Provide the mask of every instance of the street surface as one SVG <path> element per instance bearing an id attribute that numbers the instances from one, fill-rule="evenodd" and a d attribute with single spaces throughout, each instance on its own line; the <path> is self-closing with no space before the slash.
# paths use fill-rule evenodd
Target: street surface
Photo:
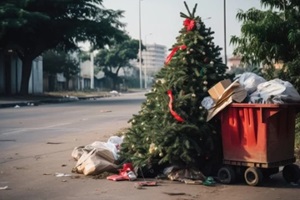
<path id="1" fill-rule="evenodd" d="M 294 184 L 288 184 L 282 178 L 281 174 L 276 175 L 259 187 L 251 187 L 242 182 L 231 185 L 218 184 L 211 187 L 200 185 L 192 185 L 164 180 L 159 182 L 158 186 L 147 187 L 136 189 L 133 182 L 128 181 L 116 182 L 103 179 L 95 179 L 91 176 L 86 176 L 70 172 L 77 162 L 71 156 L 71 152 L 75 147 L 89 144 L 95 141 L 102 141 L 106 142 L 108 138 L 125 128 L 131 126 L 126 122 L 140 110 L 141 103 L 146 99 L 143 93 L 135 93 L 118 96 L 93 100 L 85 100 L 68 103 L 54 104 L 49 104 L 16 108 L 8 108 L 0 109 L 0 200 L 38 200 L 42 199 L 51 200 L 77 200 L 81 199 L 94 200 L 138 200 L 142 199 L 169 200 L 186 200 L 207 199 L 222 200 L 226 199 L 235 200 L 251 200 L 255 199 L 270 200 L 279 199 L 300 200 L 300 183 Z M 69 176 L 57 177 L 55 173 L 62 173 Z"/>

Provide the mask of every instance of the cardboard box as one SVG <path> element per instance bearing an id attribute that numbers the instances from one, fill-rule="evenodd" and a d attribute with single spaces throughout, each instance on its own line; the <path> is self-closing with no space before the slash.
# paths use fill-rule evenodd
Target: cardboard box
<path id="1" fill-rule="evenodd" d="M 223 93 L 215 103 L 213 107 L 208 111 L 207 120 L 208 121 L 210 120 L 221 111 L 230 104 L 234 102 L 242 102 L 247 96 L 247 92 L 244 88 L 244 87 L 239 84 L 238 81 L 239 80 L 236 80 L 227 87 Z"/>
<path id="2" fill-rule="evenodd" d="M 211 97 L 214 101 L 217 101 L 224 92 L 226 89 L 231 83 L 232 82 L 228 79 L 224 79 L 226 80 L 223 80 L 218 83 L 208 90 L 208 92 Z"/>

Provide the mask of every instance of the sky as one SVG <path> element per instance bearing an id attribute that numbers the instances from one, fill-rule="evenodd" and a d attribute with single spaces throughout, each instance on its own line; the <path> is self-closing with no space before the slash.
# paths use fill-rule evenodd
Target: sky
<path id="1" fill-rule="evenodd" d="M 120 10 L 125 10 L 124 17 L 119 20 L 127 25 L 125 29 L 133 39 L 139 39 L 139 2 L 141 6 L 140 12 L 141 14 L 141 38 L 145 44 L 152 44 L 154 43 L 164 45 L 169 49 L 176 43 L 176 37 L 178 36 L 183 24 L 184 19 L 180 17 L 180 12 L 187 13 L 187 11 L 184 5 L 184 0 L 103 0 L 103 4 L 107 9 Z M 222 48 L 223 48 L 221 54 L 224 55 L 224 0 L 185 0 L 191 11 L 197 3 L 197 8 L 196 15 L 201 17 L 207 27 L 211 27 L 211 30 L 215 32 L 214 37 L 214 43 Z M 226 0 L 226 39 L 227 53 L 229 56 L 232 54 L 234 47 L 229 44 L 231 35 L 240 36 L 241 23 L 236 18 L 237 11 L 240 9 L 245 11 L 253 7 L 261 8 L 260 0 Z"/>

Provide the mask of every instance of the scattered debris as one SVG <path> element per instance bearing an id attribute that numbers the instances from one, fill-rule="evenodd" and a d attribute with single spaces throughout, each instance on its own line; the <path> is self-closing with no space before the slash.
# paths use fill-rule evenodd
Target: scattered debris
<path id="1" fill-rule="evenodd" d="M 101 113 L 105 113 L 112 112 L 111 110 L 100 110 Z"/>
<path id="2" fill-rule="evenodd" d="M 17 170 L 26 170 L 26 168 L 24 167 L 15 167 L 17 166 L 13 167 Z"/>
<path id="3" fill-rule="evenodd" d="M 8 190 L 10 188 L 7 186 L 3 186 L 5 187 L 0 187 L 0 190 Z"/>
<path id="4" fill-rule="evenodd" d="M 45 144 L 62 144 L 62 142 L 48 142 Z"/>
<path id="5" fill-rule="evenodd" d="M 16 139 L 3 139 L 1 140 L 0 141 L 1 142 L 16 142 Z"/>
<path id="6" fill-rule="evenodd" d="M 141 184 L 137 183 L 135 183 L 134 186 L 136 189 L 143 189 L 143 186 Z"/>
<path id="7" fill-rule="evenodd" d="M 141 182 L 137 182 L 136 184 L 140 185 L 141 186 L 158 186 L 157 182 L 155 181 L 145 181 Z"/>
<path id="8" fill-rule="evenodd" d="M 298 186 L 299 184 L 294 182 L 290 182 L 290 185 L 293 186 Z"/>
<path id="9" fill-rule="evenodd" d="M 120 96 L 120 93 L 118 91 L 114 90 L 113 90 L 109 92 L 111 93 L 110 94 L 114 95 L 115 96 Z"/>
<path id="10" fill-rule="evenodd" d="M 93 179 L 105 179 L 109 176 L 114 174 L 110 172 L 109 172 L 103 172 L 99 174 L 93 176 Z"/>
<path id="11" fill-rule="evenodd" d="M 203 181 L 199 180 L 184 179 L 183 181 L 185 184 L 192 185 L 199 185 L 203 184 Z"/>
<path id="12" fill-rule="evenodd" d="M 133 181 L 137 179 L 137 175 L 135 174 L 134 169 L 131 163 L 124 163 L 123 165 L 123 169 L 121 169 L 119 170 L 119 174 L 115 174 L 107 177 L 107 180 L 117 181 L 121 181 L 126 180 Z"/>
<path id="13" fill-rule="evenodd" d="M 66 164 L 62 164 L 61 167 L 66 167 L 67 165 Z"/>
<path id="14" fill-rule="evenodd" d="M 58 173 L 57 171 L 55 174 L 56 177 L 68 177 L 72 176 L 72 174 Z"/>
<path id="15" fill-rule="evenodd" d="M 175 181 L 179 181 L 184 182 L 187 180 L 194 180 L 194 181 L 198 180 L 199 182 L 202 181 L 206 180 L 206 178 L 204 174 L 200 171 L 192 169 L 188 169 L 184 168 L 183 169 L 177 166 L 171 166 L 164 169 L 164 173 L 170 180 Z"/>
<path id="16" fill-rule="evenodd" d="M 41 159 L 41 155 L 37 155 L 33 157 L 36 159 L 37 160 Z"/>
<path id="17" fill-rule="evenodd" d="M 210 177 L 207 177 L 205 181 L 204 180 L 203 185 L 208 186 L 215 186 L 216 184 L 216 183 L 214 179 L 215 178 L 208 176 Z"/>
<path id="18" fill-rule="evenodd" d="M 182 195 L 186 195 L 186 193 L 182 192 L 163 192 L 163 193 L 171 196 Z"/>

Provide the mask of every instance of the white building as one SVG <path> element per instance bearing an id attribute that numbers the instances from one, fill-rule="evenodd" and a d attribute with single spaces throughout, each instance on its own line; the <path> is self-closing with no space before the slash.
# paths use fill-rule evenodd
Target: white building
<path id="1" fill-rule="evenodd" d="M 152 80 L 155 75 L 164 65 L 164 64 L 166 57 L 166 53 L 167 49 L 165 45 L 155 44 L 147 44 L 145 45 L 146 49 L 142 51 L 142 62 L 143 60 L 142 67 L 142 71 L 143 87 L 146 88 L 151 84 Z M 140 66 L 139 62 L 133 61 L 130 63 L 138 69 L 140 68 Z"/>
<path id="2" fill-rule="evenodd" d="M 166 46 L 157 44 L 153 43 L 155 44 L 146 44 L 146 50 L 145 50 L 142 52 L 143 62 L 144 67 L 148 76 L 152 76 L 160 70 L 164 65 L 165 60 L 166 56 Z"/>

